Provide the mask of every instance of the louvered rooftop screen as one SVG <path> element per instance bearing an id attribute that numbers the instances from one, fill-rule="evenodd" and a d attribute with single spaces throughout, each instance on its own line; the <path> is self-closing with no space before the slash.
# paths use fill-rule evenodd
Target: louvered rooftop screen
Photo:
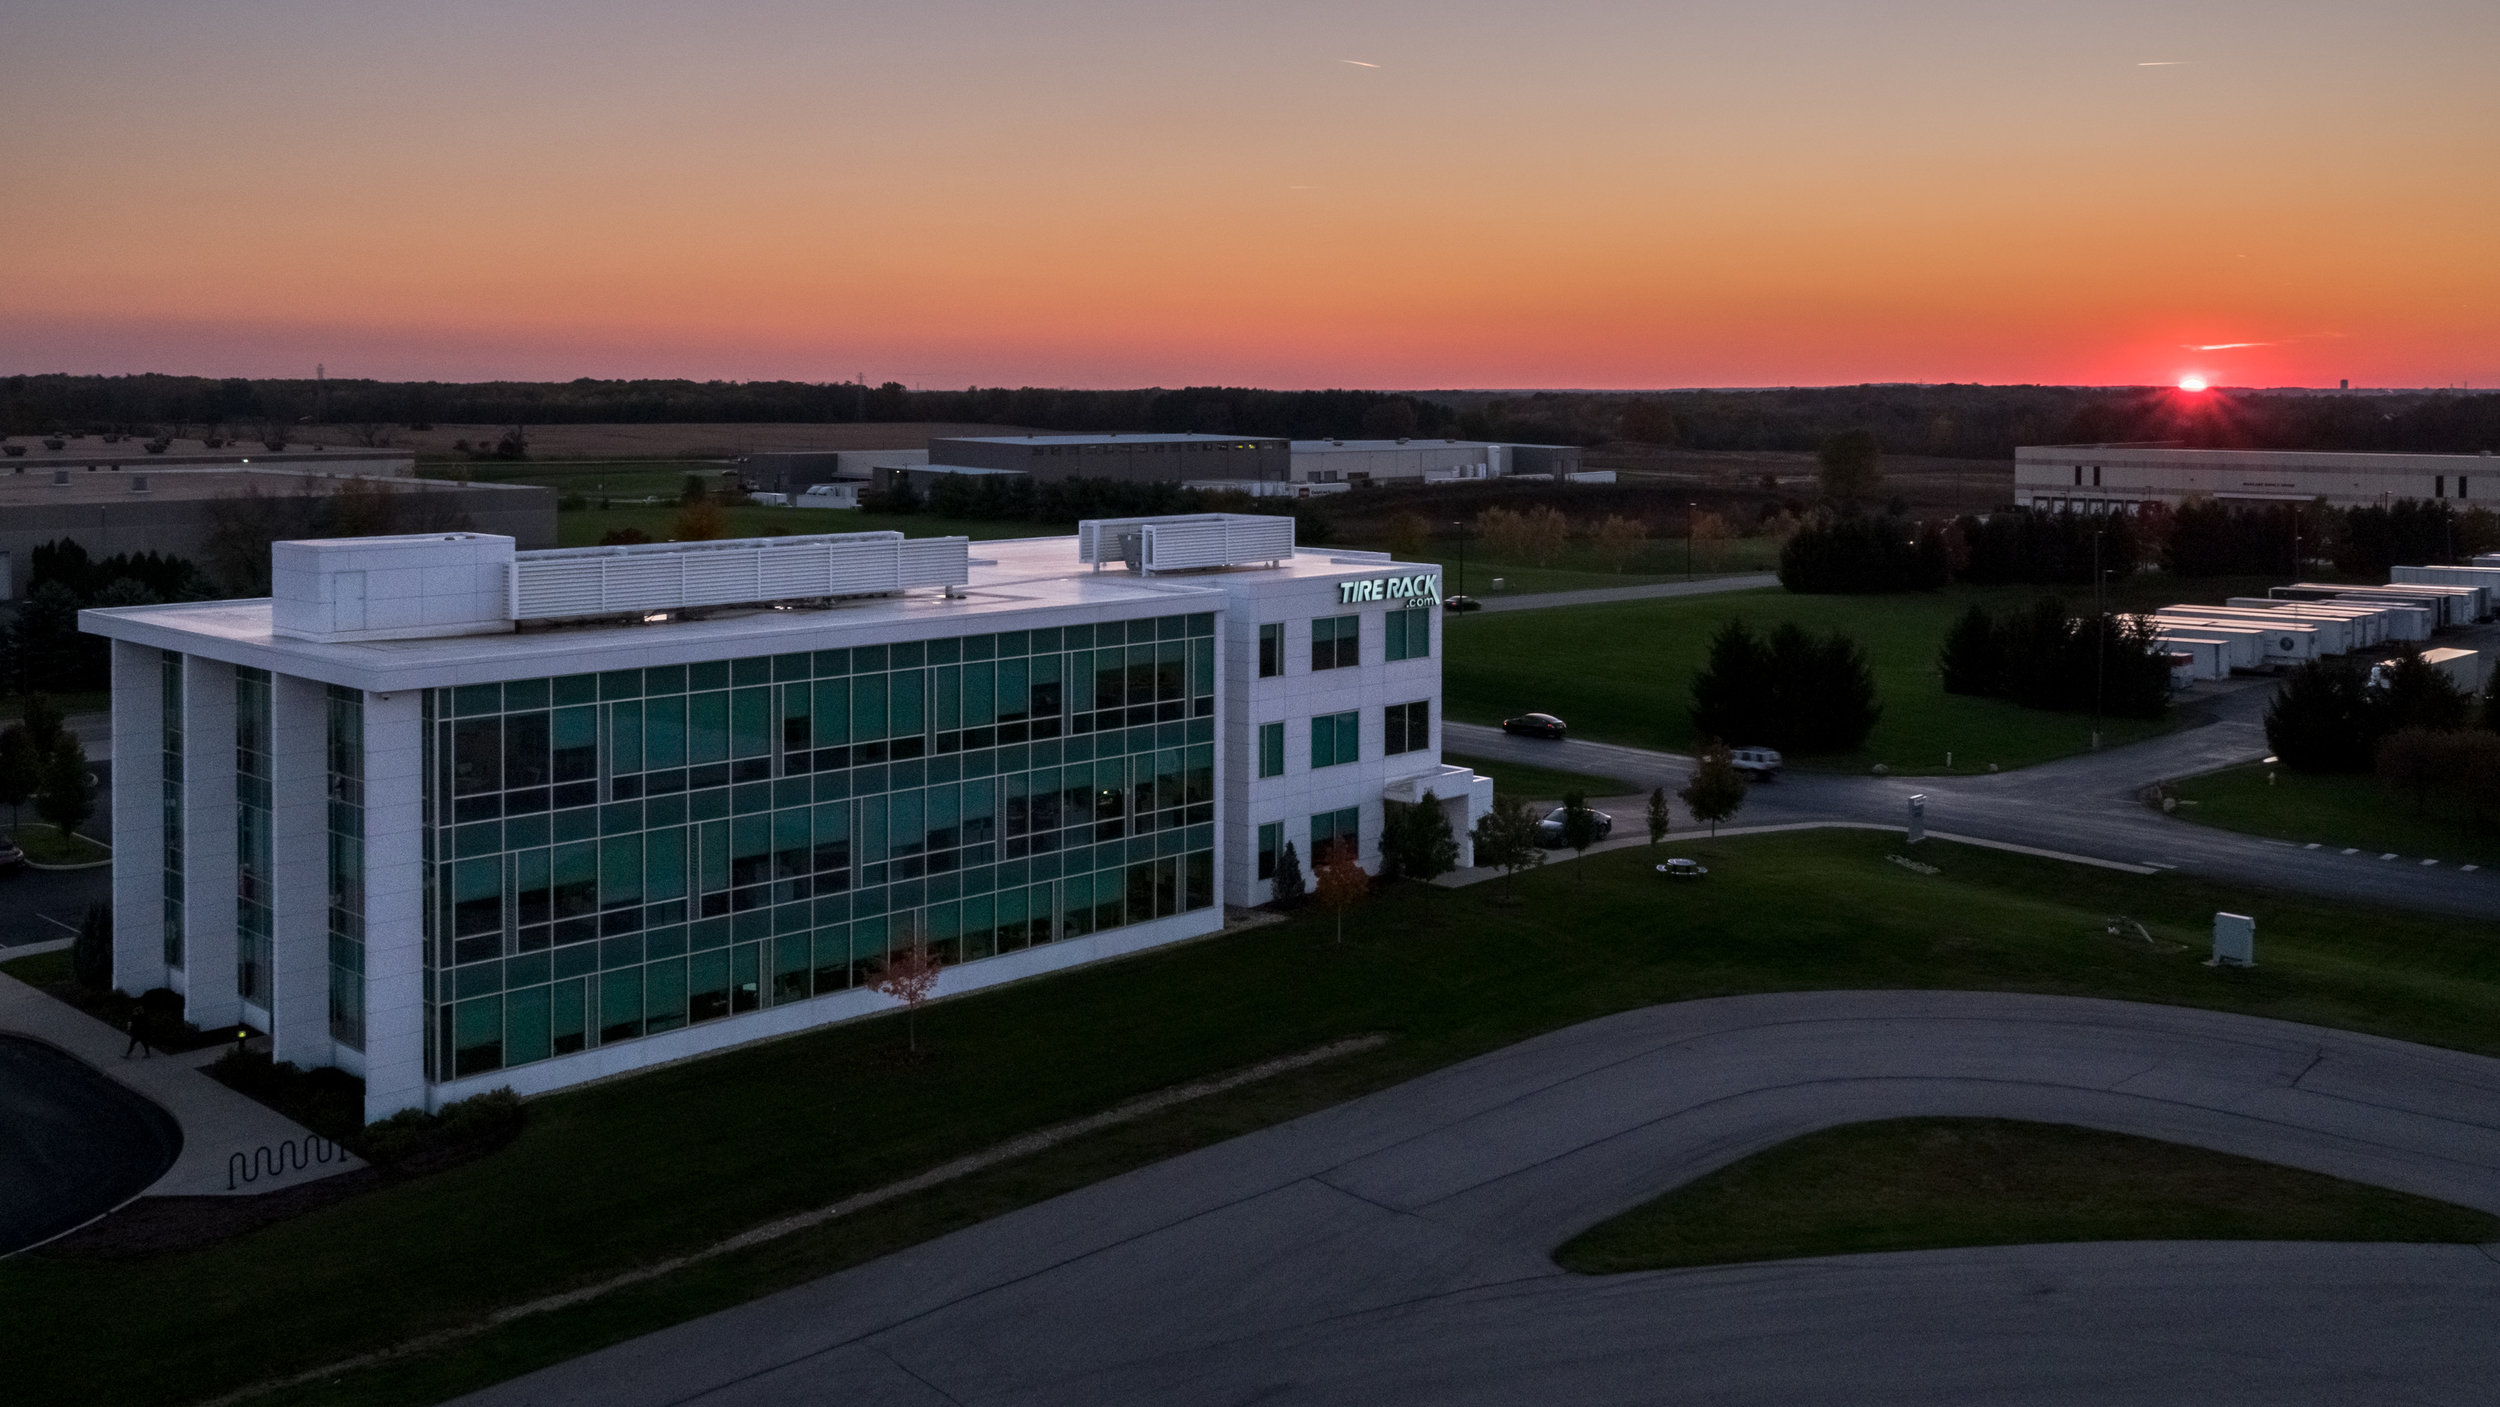
<path id="1" fill-rule="evenodd" d="M 1083 521 L 1079 526 L 1079 561 L 1099 566 L 1120 564 L 1145 573 L 1278 562 L 1291 557 L 1295 550 L 1294 519 L 1282 516 L 1231 514 L 1193 515 Z"/>
<path id="2" fill-rule="evenodd" d="M 881 594 L 914 588 L 959 586 L 968 582 L 969 540 L 963 537 L 909 538 L 895 531 L 692 543 L 640 544 L 516 553 L 512 578 L 512 619 L 519 621 L 646 613 L 691 608 Z"/>

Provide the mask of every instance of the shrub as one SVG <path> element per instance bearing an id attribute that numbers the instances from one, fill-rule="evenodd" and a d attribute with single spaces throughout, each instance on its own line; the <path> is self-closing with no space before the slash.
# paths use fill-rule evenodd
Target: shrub
<path id="1" fill-rule="evenodd" d="M 1300 862 L 1292 842 L 1287 841 L 1279 856 L 1272 886 L 1272 905 L 1281 910 L 1290 910 L 1299 906 L 1307 896 L 1307 886 Z"/>
<path id="2" fill-rule="evenodd" d="M 1439 799 L 1428 789 L 1419 802 L 1411 805 L 1392 801 L 1385 803 L 1381 849 L 1383 878 L 1403 878 L 1427 882 L 1458 867 L 1459 848 Z"/>
<path id="3" fill-rule="evenodd" d="M 1974 602 L 1948 631 L 1938 660 L 1944 689 L 1948 693 L 1985 696 L 1995 693 L 2002 675 L 2004 654 L 1995 634 L 1993 618 L 1983 605 Z"/>
<path id="4" fill-rule="evenodd" d="M 388 1171 L 412 1172 L 494 1151 L 515 1139 L 526 1123 L 526 1106 L 507 1086 L 449 1104 L 434 1114 L 410 1108 L 366 1127 L 356 1141 L 361 1156 Z"/>

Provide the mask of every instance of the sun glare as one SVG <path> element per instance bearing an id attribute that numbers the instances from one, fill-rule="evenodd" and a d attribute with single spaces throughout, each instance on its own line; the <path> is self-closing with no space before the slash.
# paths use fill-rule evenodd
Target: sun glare
<path id="1" fill-rule="evenodd" d="M 2201 393 L 2208 389 L 2208 382 L 2204 377 L 2191 374 L 2181 378 L 2177 384 L 2181 391 L 2191 393 Z"/>

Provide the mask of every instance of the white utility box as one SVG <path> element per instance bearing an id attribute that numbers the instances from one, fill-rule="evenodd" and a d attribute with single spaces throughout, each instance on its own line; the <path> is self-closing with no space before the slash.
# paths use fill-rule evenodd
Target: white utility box
<path id="1" fill-rule="evenodd" d="M 2213 925 L 2211 966 L 2253 967 L 2254 917 L 2217 911 Z"/>

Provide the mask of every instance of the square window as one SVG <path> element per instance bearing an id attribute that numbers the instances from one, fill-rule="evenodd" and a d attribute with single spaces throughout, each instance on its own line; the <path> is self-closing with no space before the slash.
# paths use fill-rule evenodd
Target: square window
<path id="1" fill-rule="evenodd" d="M 1431 655 L 1431 630 L 1432 614 L 1428 609 L 1410 608 L 1388 612 L 1385 622 L 1385 658 L 1390 661 L 1426 658 Z"/>
<path id="2" fill-rule="evenodd" d="M 1259 627 L 1259 662 L 1258 673 L 1261 678 L 1277 677 L 1283 673 L 1284 627 L 1283 623 L 1267 623 Z"/>
<path id="3" fill-rule="evenodd" d="M 1393 755 L 1430 748 L 1429 700 L 1387 706 L 1385 712 L 1384 753 Z"/>
<path id="4" fill-rule="evenodd" d="M 1311 765 L 1315 769 L 1352 763 L 1359 760 L 1360 711 L 1346 712 L 1315 717 L 1312 722 L 1311 747 Z"/>
<path id="5" fill-rule="evenodd" d="M 1354 667 L 1360 664 L 1360 615 L 1315 619 L 1312 630 L 1312 667 L 1314 671 Z"/>

